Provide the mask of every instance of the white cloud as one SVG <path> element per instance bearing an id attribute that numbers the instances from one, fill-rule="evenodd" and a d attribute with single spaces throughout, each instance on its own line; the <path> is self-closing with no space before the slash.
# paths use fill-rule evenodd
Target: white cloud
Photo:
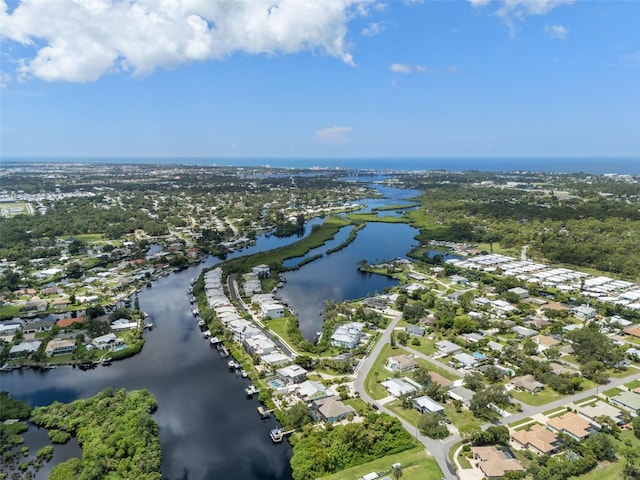
<path id="1" fill-rule="evenodd" d="M 35 49 L 33 56 L 20 59 L 22 75 L 51 80 L 85 82 L 92 81 L 107 73 L 122 70 L 143 76 L 159 68 L 172 68 L 184 63 L 224 58 L 236 52 L 252 54 L 287 54 L 302 51 L 320 52 L 337 58 L 350 65 L 354 63 L 346 41 L 349 21 L 365 13 L 368 0 L 257 0 L 253 1 L 165 0 L 80 0 L 74 1 L 24 0 L 10 11 L 4 0 L 0 0 L 1 36 Z"/>
<path id="2" fill-rule="evenodd" d="M 409 74 L 412 72 L 412 68 L 410 65 L 404 64 L 392 64 L 390 67 L 391 70 L 396 73 L 402 73 Z"/>
<path id="3" fill-rule="evenodd" d="M 567 5 L 575 2 L 575 0 L 497 0 L 498 8 L 493 13 L 502 19 L 507 26 L 512 37 L 515 33 L 515 28 L 514 19 L 523 20 L 526 16 L 533 15 L 545 15 L 555 8 L 562 5 Z M 492 0 L 466 0 L 475 7 L 481 7 L 489 4 Z"/>
<path id="4" fill-rule="evenodd" d="M 544 30 L 549 37 L 562 40 L 566 40 L 569 34 L 569 30 L 565 26 L 561 25 L 552 25 L 546 24 Z"/>
<path id="5" fill-rule="evenodd" d="M 382 32 L 384 28 L 384 26 L 380 23 L 379 23 L 373 22 L 375 23 L 371 23 L 366 27 L 362 29 L 361 34 L 364 36 L 375 36 Z"/>
<path id="6" fill-rule="evenodd" d="M 475 7 L 479 7 L 484 6 L 488 4 L 490 0 L 468 0 L 468 2 L 472 4 Z"/>
<path id="7" fill-rule="evenodd" d="M 418 65 L 412 66 L 413 65 L 395 63 L 390 66 L 391 71 L 397 73 L 410 74 L 414 72 L 419 72 L 423 73 L 427 70 L 425 66 L 421 65 Z"/>
<path id="8" fill-rule="evenodd" d="M 327 143 L 340 143 L 346 141 L 348 136 L 352 132 L 352 127 L 348 126 L 335 126 L 323 129 L 322 129 L 315 132 L 314 137 L 315 140 Z"/>

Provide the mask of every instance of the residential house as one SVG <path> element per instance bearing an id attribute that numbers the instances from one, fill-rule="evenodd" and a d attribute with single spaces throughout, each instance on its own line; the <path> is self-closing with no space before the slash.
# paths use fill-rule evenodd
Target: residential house
<path id="1" fill-rule="evenodd" d="M 334 395 L 331 391 L 325 388 L 321 383 L 309 380 L 306 380 L 298 385 L 297 390 L 297 395 L 304 401 L 308 403 L 323 398 Z"/>
<path id="2" fill-rule="evenodd" d="M 487 347 L 491 350 L 495 352 L 501 353 L 504 349 L 504 346 L 501 344 L 497 342 L 493 341 L 489 341 L 487 344 Z"/>
<path id="3" fill-rule="evenodd" d="M 52 339 L 47 345 L 45 349 L 45 355 L 50 356 L 62 355 L 75 352 L 76 346 L 75 341 L 66 339 Z"/>
<path id="4" fill-rule="evenodd" d="M 112 331 L 117 331 L 132 330 L 138 328 L 138 323 L 125 318 L 121 318 L 112 322 L 110 327 Z"/>
<path id="5" fill-rule="evenodd" d="M 539 424 L 534 424 L 527 430 L 519 430 L 513 433 L 512 440 L 519 446 L 533 451 L 538 455 L 551 455 L 557 451 L 561 443 L 560 439 L 556 434 Z"/>
<path id="6" fill-rule="evenodd" d="M 444 407 L 426 395 L 418 397 L 411 400 L 415 408 L 421 413 L 437 413 L 444 414 Z"/>
<path id="7" fill-rule="evenodd" d="M 640 338 L 640 325 L 635 326 L 629 327 L 624 329 L 625 334 L 636 338 Z"/>
<path id="8" fill-rule="evenodd" d="M 520 299 L 524 299 L 528 297 L 530 292 L 526 289 L 519 287 L 515 287 L 508 290 L 507 291 L 515 295 Z"/>
<path id="9" fill-rule="evenodd" d="M 449 389 L 453 383 L 452 381 L 441 375 L 435 372 L 431 371 L 430 370 L 429 375 L 430 382 L 435 383 L 446 389 Z"/>
<path id="10" fill-rule="evenodd" d="M 494 446 L 479 446 L 471 448 L 474 460 L 478 461 L 478 465 L 484 475 L 488 480 L 501 479 L 507 471 L 523 471 L 525 470 L 518 460 L 514 457 L 512 453 Z"/>
<path id="11" fill-rule="evenodd" d="M 289 366 L 278 369 L 276 372 L 277 377 L 287 385 L 299 384 L 305 380 L 307 375 L 308 371 L 302 367 L 294 364 Z"/>
<path id="12" fill-rule="evenodd" d="M 389 393 L 391 395 L 395 397 L 399 397 L 405 394 L 410 394 L 416 392 L 421 387 L 416 382 L 410 381 L 406 378 L 394 378 L 381 382 L 381 384 Z"/>
<path id="13" fill-rule="evenodd" d="M 290 362 L 291 358 L 283 353 L 278 351 L 274 351 L 274 352 L 261 356 L 260 360 L 262 364 L 267 365 L 273 368 L 284 365 Z"/>
<path id="14" fill-rule="evenodd" d="M 519 336 L 523 338 L 527 338 L 534 337 L 538 332 L 534 330 L 521 326 L 515 326 L 510 329 Z"/>
<path id="15" fill-rule="evenodd" d="M 109 333 L 104 335 L 94 338 L 92 344 L 97 348 L 101 350 L 107 349 L 111 348 L 116 345 L 118 340 L 122 343 L 122 339 L 120 339 L 113 333 Z"/>
<path id="16" fill-rule="evenodd" d="M 425 335 L 425 330 L 424 328 L 413 325 L 408 325 L 405 329 L 407 334 L 414 336 L 418 336 L 421 337 Z"/>
<path id="17" fill-rule="evenodd" d="M 333 396 L 317 400 L 313 402 L 313 410 L 317 413 L 320 420 L 331 423 L 338 422 L 351 415 L 355 416 L 356 414 L 355 410 L 352 406 L 344 404 L 341 400 Z"/>
<path id="18" fill-rule="evenodd" d="M 52 318 L 46 318 L 29 321 L 24 327 L 22 331 L 26 334 L 43 332 L 51 331 L 56 322 L 56 320 Z"/>
<path id="19" fill-rule="evenodd" d="M 26 341 L 16 345 L 12 346 L 9 352 L 9 357 L 14 358 L 26 356 L 30 355 L 38 350 L 42 342 L 40 341 Z"/>
<path id="20" fill-rule="evenodd" d="M 84 317 L 71 317 L 69 318 L 59 319 L 56 323 L 61 329 L 72 328 L 74 324 L 80 324 L 84 323 L 85 319 Z"/>
<path id="21" fill-rule="evenodd" d="M 552 418 L 547 421 L 547 426 L 553 433 L 563 433 L 578 441 L 580 441 L 588 437 L 597 432 L 598 428 L 585 419 L 572 412 L 567 412 L 560 416 Z"/>
<path id="22" fill-rule="evenodd" d="M 473 356 L 463 352 L 453 355 L 449 365 L 455 368 L 471 369 L 478 364 L 478 360 Z"/>
<path id="23" fill-rule="evenodd" d="M 254 266 L 252 269 L 252 273 L 256 275 L 260 278 L 266 278 L 270 276 L 270 270 L 269 266 L 264 264 L 259 264 L 261 265 Z"/>
<path id="24" fill-rule="evenodd" d="M 626 391 L 621 393 L 614 397 L 610 398 L 611 403 L 627 410 L 634 416 L 640 415 L 640 394 L 630 391 Z"/>
<path id="25" fill-rule="evenodd" d="M 600 427 L 601 426 L 598 420 L 599 417 L 607 417 L 618 425 L 623 425 L 625 422 L 625 414 L 617 408 L 605 402 L 599 400 L 591 405 L 577 407 L 578 414 Z"/>
<path id="26" fill-rule="evenodd" d="M 460 352 L 464 349 L 462 347 L 451 342 L 447 340 L 443 340 L 436 343 L 436 347 L 441 354 L 444 356 Z"/>
<path id="27" fill-rule="evenodd" d="M 418 363 L 412 358 L 407 355 L 398 355 L 400 356 L 389 357 L 385 365 L 386 369 L 393 372 L 405 372 L 413 369 L 417 367 Z"/>
<path id="28" fill-rule="evenodd" d="M 596 309 L 587 305 L 582 305 L 572 308 L 571 311 L 575 317 L 585 321 L 595 319 L 596 317 Z"/>
<path id="29" fill-rule="evenodd" d="M 450 398 L 454 400 L 460 401 L 464 405 L 468 407 L 474 395 L 473 391 L 465 387 L 460 386 L 450 389 L 447 393 Z"/>
<path id="30" fill-rule="evenodd" d="M 461 337 L 465 339 L 467 342 L 472 343 L 478 343 L 484 338 L 482 334 L 476 333 L 466 333 L 461 335 Z"/>
<path id="31" fill-rule="evenodd" d="M 543 335 L 536 335 L 531 339 L 538 345 L 537 350 L 539 354 L 550 348 L 558 346 L 561 342 L 558 339 L 551 336 Z"/>
<path id="32" fill-rule="evenodd" d="M 338 347 L 352 349 L 356 347 L 363 335 L 362 330 L 365 324 L 358 322 L 351 322 L 351 323 L 340 325 L 334 331 L 331 337 L 331 344 Z"/>
<path id="33" fill-rule="evenodd" d="M 467 285 L 469 283 L 468 279 L 462 276 L 457 275 L 453 275 L 449 277 L 450 282 L 453 284 L 463 285 Z"/>
<path id="34" fill-rule="evenodd" d="M 516 389 L 530 393 L 537 393 L 543 389 L 544 389 L 544 384 L 536 380 L 532 374 L 522 376 L 513 378 L 510 383 Z"/>
<path id="35" fill-rule="evenodd" d="M 517 308 L 510 304 L 510 303 L 503 300 L 495 300 L 490 303 L 492 304 L 491 305 L 493 310 L 499 313 L 508 313 L 517 310 Z"/>

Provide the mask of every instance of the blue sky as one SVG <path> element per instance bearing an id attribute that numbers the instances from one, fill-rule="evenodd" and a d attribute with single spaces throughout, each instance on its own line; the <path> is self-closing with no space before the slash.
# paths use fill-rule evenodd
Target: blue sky
<path id="1" fill-rule="evenodd" d="M 376 2 L 345 0 L 273 0 L 269 2 L 147 1 L 72 0 L 0 2 L 1 43 L 0 152 L 1 156 L 137 156 L 278 157 L 609 156 L 640 156 L 640 1 L 505 0 Z"/>

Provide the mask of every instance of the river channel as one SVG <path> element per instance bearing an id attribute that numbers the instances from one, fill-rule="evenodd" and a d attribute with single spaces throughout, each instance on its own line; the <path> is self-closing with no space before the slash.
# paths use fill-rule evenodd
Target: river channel
<path id="1" fill-rule="evenodd" d="M 0 389 L 34 406 L 50 404 L 54 401 L 66 402 L 91 396 L 106 387 L 134 389 L 146 388 L 156 396 L 159 408 L 154 417 L 159 425 L 163 455 L 162 466 L 163 478 L 170 480 L 288 480 L 292 478 L 289 464 L 291 449 L 288 443 L 273 445 L 268 434 L 276 425 L 275 420 L 261 421 L 257 413 L 257 399 L 245 400 L 244 390 L 249 381 L 230 372 L 221 356 L 203 339 L 191 314 L 187 294 L 190 279 L 198 276 L 202 269 L 218 263 L 218 259 L 210 258 L 205 263 L 159 279 L 139 294 L 140 307 L 154 318 L 155 329 L 145 333 L 146 342 L 141 354 L 109 366 L 87 371 L 65 367 L 44 371 L 30 369 L 0 373 Z M 415 243 L 416 230 L 403 224 L 368 224 L 348 247 L 286 274 L 288 281 L 281 293 L 299 313 L 304 336 L 312 335 L 323 323 L 318 311 L 327 299 L 342 300 L 362 297 L 393 284 L 388 278 L 358 273 L 356 263 L 363 259 L 372 262 L 392 259 L 404 255 Z M 293 242 L 298 239 L 275 240 L 271 237 L 259 237 L 255 246 L 233 255 L 248 254 Z M 53 464 L 79 453 L 77 448 L 57 445 Z M 31 430 L 25 436 L 32 451 L 37 449 L 44 436 Z M 47 479 L 50 463 L 36 474 L 36 480 Z M 415 192 L 398 190 L 406 197 Z M 388 203 L 399 203 L 396 197 Z"/>

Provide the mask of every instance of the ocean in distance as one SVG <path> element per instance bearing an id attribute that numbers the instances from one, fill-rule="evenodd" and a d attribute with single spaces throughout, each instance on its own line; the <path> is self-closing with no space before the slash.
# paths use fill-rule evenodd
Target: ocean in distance
<path id="1" fill-rule="evenodd" d="M 250 158 L 182 157 L 171 156 L 163 157 L 28 157 L 0 157 L 0 165 L 5 167 L 11 164 L 36 163 L 91 163 L 114 164 L 145 164 L 215 166 L 249 167 L 266 166 L 281 168 L 321 168 L 338 169 L 414 171 L 442 170 L 453 171 L 522 172 L 577 173 L 598 174 L 612 173 L 630 175 L 640 175 L 640 158 L 628 157 L 504 157 L 396 158 L 377 158 L 259 157 Z"/>

